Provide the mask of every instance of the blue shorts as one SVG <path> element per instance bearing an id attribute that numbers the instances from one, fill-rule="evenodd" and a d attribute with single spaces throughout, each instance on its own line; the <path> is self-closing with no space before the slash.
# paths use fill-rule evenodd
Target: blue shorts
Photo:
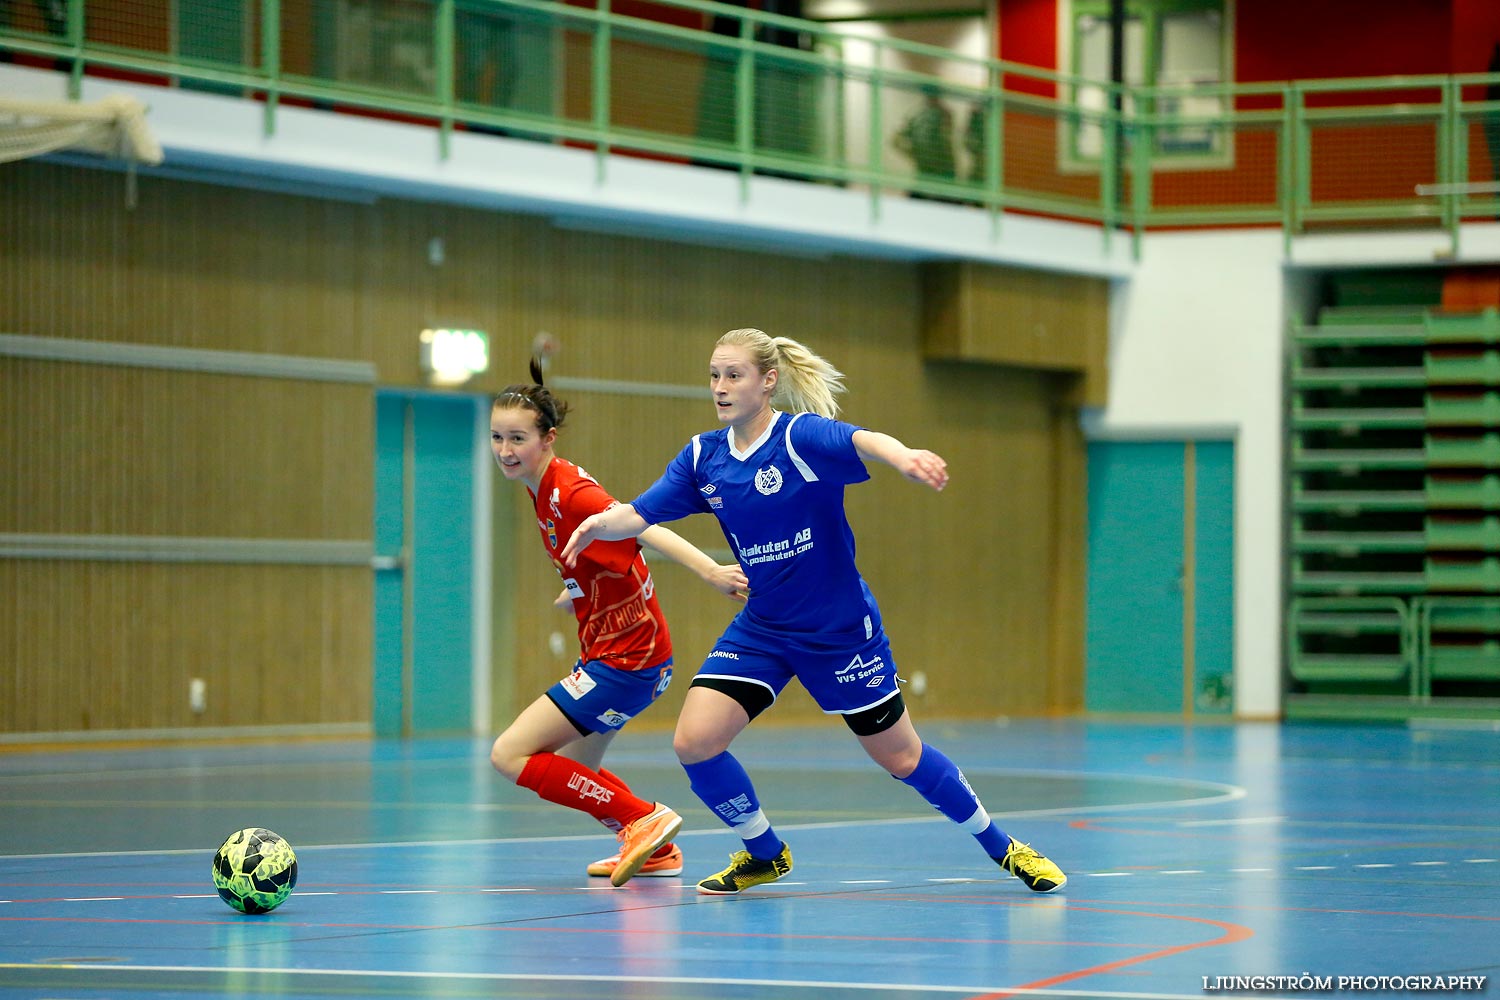
<path id="1" fill-rule="evenodd" d="M 717 642 L 694 679 L 741 680 L 765 687 L 773 700 L 794 676 L 826 714 L 850 715 L 873 707 L 898 695 L 897 669 L 884 631 L 877 628 L 869 639 L 852 644 L 831 646 L 800 641 L 783 634 L 765 632 L 736 618 Z"/>
<path id="2" fill-rule="evenodd" d="M 669 658 L 661 664 L 635 671 L 620 670 L 601 661 L 576 662 L 572 673 L 550 687 L 545 693 L 582 734 L 615 731 L 648 707 L 667 690 L 671 680 L 673 659 Z"/>

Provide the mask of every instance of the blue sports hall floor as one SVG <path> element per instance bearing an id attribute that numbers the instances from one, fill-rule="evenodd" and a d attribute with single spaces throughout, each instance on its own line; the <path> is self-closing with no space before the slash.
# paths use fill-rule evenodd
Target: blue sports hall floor
<path id="1" fill-rule="evenodd" d="M 593 822 L 507 785 L 488 769 L 486 740 L 256 742 L 0 752 L 0 998 L 264 997 L 805 998 L 812 1000 L 1016 996 L 1182 998 L 1237 992 L 1262 996 L 1302 996 L 1297 986 L 1249 977 L 1303 977 L 1302 986 L 1354 976 L 1363 995 L 1421 993 L 1422 977 L 1485 977 L 1482 994 L 1500 991 L 1500 726 L 1312 724 L 1156 725 L 1075 720 L 942 724 L 918 721 L 921 734 L 959 762 L 1001 826 L 1056 860 L 1071 877 L 1061 894 L 1037 896 L 984 859 L 973 841 L 865 759 L 843 726 L 753 727 L 736 746 L 796 862 L 790 877 L 732 898 L 699 896 L 694 881 L 723 867 L 738 844 L 689 793 L 665 732 L 624 733 L 607 762 L 645 795 L 669 802 L 685 815 L 683 877 L 637 879 L 619 890 L 583 874 L 586 862 L 612 852 L 614 840 Z M 240 916 L 214 895 L 209 859 L 226 834 L 249 825 L 275 829 L 298 850 L 298 889 L 271 915 Z"/>

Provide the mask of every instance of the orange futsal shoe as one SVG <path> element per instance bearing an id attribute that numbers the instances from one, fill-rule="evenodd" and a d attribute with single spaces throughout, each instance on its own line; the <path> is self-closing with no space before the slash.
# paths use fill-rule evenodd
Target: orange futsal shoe
<path id="1" fill-rule="evenodd" d="M 680 875 L 683 869 L 683 853 L 677 845 L 670 843 L 661 847 L 645 862 L 637 873 L 635 877 L 668 877 Z M 620 854 L 590 863 L 587 868 L 588 876 L 605 877 L 612 875 L 620 859 Z"/>
<path id="2" fill-rule="evenodd" d="M 682 826 L 683 820 L 675 811 L 658 803 L 651 813 L 627 825 L 622 832 L 619 860 L 610 875 L 611 884 L 616 887 L 622 886 L 638 873 L 654 852 L 663 845 L 671 841 Z"/>

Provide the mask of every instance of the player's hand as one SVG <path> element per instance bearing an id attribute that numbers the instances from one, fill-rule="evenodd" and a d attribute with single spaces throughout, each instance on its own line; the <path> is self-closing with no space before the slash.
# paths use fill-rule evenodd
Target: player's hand
<path id="1" fill-rule="evenodd" d="M 705 581 L 731 599 L 740 603 L 746 603 L 749 595 L 749 583 L 740 566 L 732 563 L 716 565 L 705 577 Z"/>
<path id="2" fill-rule="evenodd" d="M 945 460 L 931 451 L 920 449 L 908 449 L 906 454 L 893 464 L 908 480 L 930 487 L 937 491 L 941 491 L 949 483 Z"/>
<path id="3" fill-rule="evenodd" d="M 582 521 L 559 554 L 559 558 L 568 569 L 575 568 L 579 553 L 590 544 L 600 532 L 604 511 L 590 516 Z"/>

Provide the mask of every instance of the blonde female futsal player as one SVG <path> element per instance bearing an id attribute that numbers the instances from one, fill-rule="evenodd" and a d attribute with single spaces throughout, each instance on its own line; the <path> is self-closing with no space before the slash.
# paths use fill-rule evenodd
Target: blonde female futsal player
<path id="1" fill-rule="evenodd" d="M 667 624 L 655 596 L 654 584 L 636 541 L 604 543 L 564 571 L 557 553 L 579 522 L 618 503 L 590 475 L 554 453 L 554 444 L 569 407 L 543 386 L 539 365 L 532 361 L 533 384 L 508 386 L 492 403 L 490 447 L 505 478 L 524 483 L 532 500 L 545 548 L 565 580 L 558 604 L 572 607 L 577 617 L 581 654 L 572 672 L 529 705 L 494 742 L 490 761 L 500 774 L 544 799 L 587 813 L 618 833 L 620 853 L 589 865 L 589 875 L 606 875 L 619 887 L 636 874 L 665 876 L 681 874 L 683 854 L 671 841 L 683 822 L 673 809 L 638 798 L 623 780 L 600 765 L 614 734 L 665 692 L 671 680 L 672 650 Z M 749 583 L 737 565 L 722 566 L 668 529 L 654 528 L 640 534 L 640 541 L 690 569 L 721 592 L 742 602 Z"/>
<path id="2" fill-rule="evenodd" d="M 825 712 L 841 716 L 873 760 L 977 839 L 989 858 L 1037 892 L 1054 892 L 1067 882 L 1059 867 L 995 826 L 957 765 L 918 737 L 897 686 L 896 669 L 875 600 L 855 565 L 853 535 L 844 512 L 844 487 L 870 478 L 864 464 L 873 459 L 887 463 L 912 481 L 941 491 L 948 479 L 944 461 L 930 451 L 911 449 L 895 438 L 834 420 L 842 374 L 796 341 L 742 328 L 719 338 L 708 367 L 713 400 L 723 429 L 696 435 L 656 482 L 633 502 L 586 518 L 561 553 L 565 566 L 580 558 L 593 542 L 634 537 L 660 523 L 704 511 L 716 515 L 750 582 L 750 600 L 709 654 L 686 696 L 673 743 L 696 795 L 743 838 L 746 850 L 734 853 L 730 867 L 697 883 L 700 893 L 729 894 L 781 878 L 793 868 L 789 848 L 774 832 L 746 772 L 727 749 L 737 735 L 772 703 L 791 678 L 797 677 Z M 777 397 L 791 413 L 771 408 Z"/>

